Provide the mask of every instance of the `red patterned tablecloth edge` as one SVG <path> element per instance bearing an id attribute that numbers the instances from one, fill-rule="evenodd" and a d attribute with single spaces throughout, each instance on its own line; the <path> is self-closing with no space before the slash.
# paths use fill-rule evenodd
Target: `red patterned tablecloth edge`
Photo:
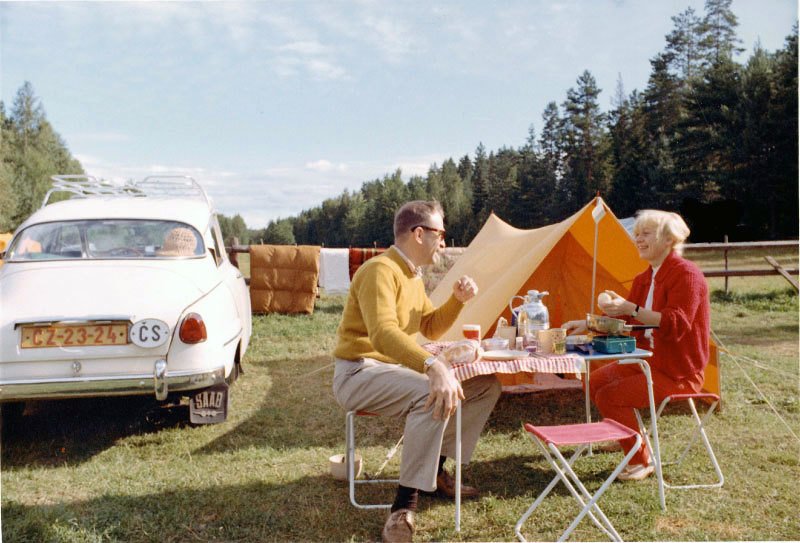
<path id="1" fill-rule="evenodd" d="M 568 353 L 563 355 L 539 354 L 521 358 L 501 361 L 480 359 L 472 363 L 456 365 L 452 368 L 457 379 L 463 381 L 481 375 L 501 373 L 506 374 L 512 374 L 524 372 L 567 373 L 579 376 L 585 366 L 585 361 L 580 355 Z M 438 354 L 452 342 L 432 342 L 422 346 L 429 352 L 434 355 Z"/>

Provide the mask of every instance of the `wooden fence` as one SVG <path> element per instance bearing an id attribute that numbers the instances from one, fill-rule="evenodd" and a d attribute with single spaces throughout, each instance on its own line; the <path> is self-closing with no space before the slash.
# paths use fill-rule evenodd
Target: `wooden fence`
<path id="1" fill-rule="evenodd" d="M 688 258 L 693 253 L 712 251 L 723 251 L 724 263 L 724 268 L 719 270 L 707 270 L 703 272 L 706 277 L 725 277 L 725 292 L 728 293 L 728 277 L 781 275 L 788 280 L 797 291 L 798 283 L 791 275 L 798 275 L 798 268 L 787 269 L 782 267 L 770 255 L 764 258 L 770 266 L 769 268 L 746 269 L 729 269 L 729 252 L 739 250 L 791 247 L 798 247 L 800 242 L 792 240 L 780 241 L 738 242 L 704 243 L 688 244 L 684 245 L 684 253 Z"/>

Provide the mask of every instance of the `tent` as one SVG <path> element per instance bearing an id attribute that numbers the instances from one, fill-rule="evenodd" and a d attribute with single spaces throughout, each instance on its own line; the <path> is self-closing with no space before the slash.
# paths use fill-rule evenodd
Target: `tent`
<path id="1" fill-rule="evenodd" d="M 492 214 L 467 248 L 430 295 L 435 306 L 441 304 L 450 296 L 455 279 L 466 274 L 474 278 L 480 290 L 479 295 L 466 305 L 455 324 L 441 340 L 456 340 L 461 338 L 461 325 L 465 323 L 480 323 L 483 337 L 491 336 L 499 316 L 511 321 L 509 301 L 513 295 L 522 295 L 533 289 L 550 292 L 543 300 L 549 310 L 551 327 L 555 327 L 566 321 L 583 318 L 587 312 L 597 312 L 596 295 L 604 290 L 612 290 L 624 296 L 629 293 L 634 277 L 647 268 L 647 263 L 639 258 L 633 239 L 601 198 L 597 197 L 585 207 L 562 222 L 530 230 L 516 229 Z M 719 394 L 718 354 L 716 345 L 711 340 L 709 365 L 706 370 L 704 389 Z M 519 384 L 525 379 L 532 383 L 533 376 L 517 376 L 513 383 L 501 378 L 504 385 Z M 593 292 L 593 258 L 597 239 L 596 285 Z M 605 209 L 605 215 L 596 223 L 592 214 Z"/>

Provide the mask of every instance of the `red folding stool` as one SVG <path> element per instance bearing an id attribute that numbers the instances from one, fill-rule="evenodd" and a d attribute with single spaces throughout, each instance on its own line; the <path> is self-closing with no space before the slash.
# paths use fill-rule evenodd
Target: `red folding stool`
<path id="1" fill-rule="evenodd" d="M 663 466 L 678 465 L 683 461 L 689 451 L 697 441 L 698 437 L 702 440 L 709 458 L 717 477 L 716 482 L 705 484 L 695 484 L 673 485 L 663 481 L 664 488 L 679 489 L 706 488 L 718 488 L 724 485 L 724 477 L 705 430 L 706 423 L 718 405 L 720 399 L 718 395 L 711 393 L 689 393 L 687 394 L 674 394 L 666 397 L 659 406 L 655 415 L 657 420 L 666 406 L 672 401 L 687 401 L 692 413 L 692 418 L 695 424 L 694 430 L 685 447 L 677 460 L 669 462 L 664 461 L 663 454 L 663 448 L 657 444 L 662 455 L 661 462 L 663 478 Z M 652 454 L 653 448 L 650 438 L 650 434 L 647 430 L 639 411 L 635 410 L 636 417 L 642 434 L 645 438 L 646 445 Z M 711 400 L 709 408 L 701 418 L 697 410 L 694 400 Z M 658 435 L 653 440 L 659 440 Z"/>
<path id="2" fill-rule="evenodd" d="M 355 410 L 351 410 L 346 413 L 346 426 L 345 430 L 346 446 L 346 453 L 345 458 L 349 491 L 349 496 L 351 504 L 357 508 L 368 509 L 391 508 L 392 503 L 384 504 L 362 504 L 357 502 L 355 495 L 355 489 L 356 485 L 367 484 L 399 484 L 399 479 L 371 479 L 357 480 L 355 472 L 355 417 L 360 416 L 378 416 L 377 414 L 365 411 Z M 387 462 L 393 456 L 403 439 L 402 435 L 400 439 L 397 443 L 387 454 Z"/>
<path id="3" fill-rule="evenodd" d="M 558 541 L 566 540 L 586 514 L 610 538 L 615 541 L 623 541 L 612 524 L 596 503 L 638 450 L 642 443 L 641 435 L 614 420 L 606 418 L 600 422 L 550 426 L 535 426 L 525 423 L 524 429 L 541 450 L 545 458 L 556 473 L 555 477 L 516 523 L 515 532 L 520 541 L 527 541 L 521 531 L 522 526 L 560 480 L 582 507 L 580 512 L 561 536 Z M 572 465 L 590 445 L 603 442 L 624 440 L 635 437 L 635 444 L 593 495 L 591 495 L 572 469 Z M 575 451 L 568 461 L 559 451 L 559 447 L 578 445 Z"/>

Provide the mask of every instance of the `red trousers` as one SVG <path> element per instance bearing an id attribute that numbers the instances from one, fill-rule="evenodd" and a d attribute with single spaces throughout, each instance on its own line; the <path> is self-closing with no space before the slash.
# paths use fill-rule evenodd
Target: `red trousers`
<path id="1" fill-rule="evenodd" d="M 590 372 L 590 398 L 604 418 L 611 418 L 636 431 L 639 430 L 634 412 L 635 408 L 648 408 L 649 404 L 645 375 L 638 364 L 622 365 L 611 363 Z M 672 394 L 700 392 L 704 380 L 702 373 L 691 378 L 678 381 L 652 368 L 653 391 L 656 409 L 664 398 Z M 630 464 L 649 464 L 649 455 L 643 439 L 641 449 L 630 459 Z M 630 451 L 635 443 L 635 437 L 620 442 L 626 453 Z"/>

